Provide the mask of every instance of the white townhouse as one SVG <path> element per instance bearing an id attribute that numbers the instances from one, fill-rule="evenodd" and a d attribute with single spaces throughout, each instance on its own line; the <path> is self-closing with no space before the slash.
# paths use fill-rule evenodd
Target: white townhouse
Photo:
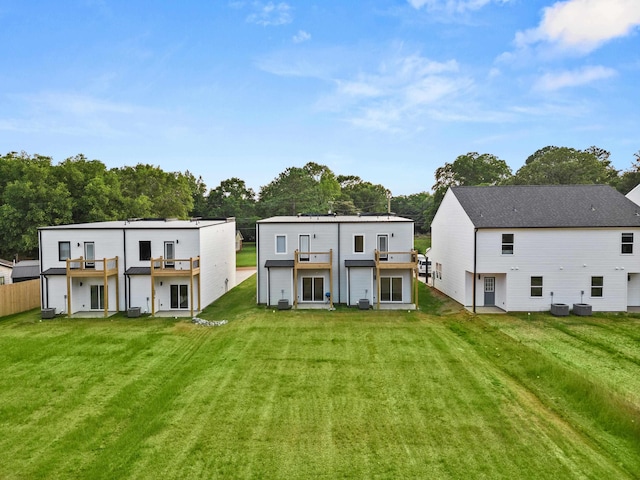
<path id="1" fill-rule="evenodd" d="M 259 304 L 274 305 L 302 308 L 332 308 L 334 304 L 357 305 L 361 308 L 417 308 L 417 253 L 413 248 L 414 224 L 413 220 L 389 214 L 377 214 L 346 216 L 330 215 L 319 215 L 277 216 L 257 221 L 257 300 Z"/>
<path id="2" fill-rule="evenodd" d="M 222 295 L 235 285 L 235 219 L 151 220 L 140 219 L 54 226 L 39 228 L 41 293 L 42 309 L 55 309 L 56 313 L 74 314 L 80 312 L 107 316 L 118 311 L 137 311 L 154 315 L 160 312 L 170 312 L 176 315 L 194 314 Z"/>
<path id="3" fill-rule="evenodd" d="M 548 311 L 552 304 L 589 304 L 594 311 L 626 311 L 629 306 L 640 306 L 640 244 L 640 207 L 612 188 L 604 185 L 551 185 L 535 186 L 454 187 L 448 190 L 432 222 L 432 244 L 431 251 L 433 286 L 453 299 L 474 311 L 480 306 L 495 306 L 506 311 Z"/>

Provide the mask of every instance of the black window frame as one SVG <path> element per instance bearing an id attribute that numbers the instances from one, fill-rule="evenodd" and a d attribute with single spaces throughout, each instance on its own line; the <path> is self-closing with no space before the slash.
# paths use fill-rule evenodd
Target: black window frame
<path id="1" fill-rule="evenodd" d="M 591 276 L 591 297 L 599 298 L 603 298 L 604 288 L 604 276 Z"/>
<path id="2" fill-rule="evenodd" d="M 623 232 L 621 235 L 621 254 L 633 254 L 634 233 L 630 232 Z"/>
<path id="3" fill-rule="evenodd" d="M 544 281 L 542 276 L 531 276 L 530 279 L 530 296 L 535 298 L 539 298 L 543 296 L 543 291 Z M 538 284 L 534 284 L 534 279 L 538 280 L 539 278 L 539 286 Z"/>
<path id="4" fill-rule="evenodd" d="M 503 233 L 501 239 L 502 237 L 502 249 L 501 251 L 502 255 L 514 255 L 514 233 Z"/>
<path id="5" fill-rule="evenodd" d="M 140 261 L 150 261 L 152 257 L 151 254 L 151 241 L 145 240 L 140 240 L 139 243 L 139 257 Z"/>
<path id="6" fill-rule="evenodd" d="M 58 243 L 58 247 L 59 261 L 66 261 L 67 259 L 71 259 L 71 242 L 69 241 L 59 241 Z M 67 246 L 67 256 L 63 258 L 62 252 L 62 248 L 63 244 Z"/>
<path id="7" fill-rule="evenodd" d="M 354 242 L 353 246 L 354 250 L 354 253 L 364 253 L 365 247 L 365 238 L 364 234 L 354 234 Z M 359 245 L 358 239 L 360 239 L 360 243 Z M 360 249 L 357 248 L 360 247 Z"/>

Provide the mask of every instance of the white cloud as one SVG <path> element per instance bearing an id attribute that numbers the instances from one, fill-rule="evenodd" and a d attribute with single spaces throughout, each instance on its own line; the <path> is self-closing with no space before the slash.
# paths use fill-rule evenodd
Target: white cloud
<path id="1" fill-rule="evenodd" d="M 562 49 L 574 51 L 580 53 L 587 53 L 597 48 L 604 43 L 615 38 L 627 36 L 640 26 L 640 1 L 636 0 L 565 0 L 545 8 L 542 21 L 538 27 L 517 33 L 515 41 L 517 46 L 522 47 L 541 42 L 546 42 L 557 46 Z"/>
<path id="2" fill-rule="evenodd" d="M 505 4 L 512 0 L 407 0 L 412 7 L 418 10 L 424 7 L 428 10 L 433 11 L 446 11 L 450 13 L 463 13 L 467 11 L 471 11 L 480 9 L 490 3 Z"/>
<path id="3" fill-rule="evenodd" d="M 543 91 L 552 91 L 564 88 L 585 85 L 600 80 L 606 79 L 614 76 L 618 73 L 613 69 L 601 66 L 590 66 L 576 70 L 545 74 L 535 83 L 535 89 Z"/>
<path id="4" fill-rule="evenodd" d="M 293 37 L 293 42 L 296 43 L 302 43 L 311 39 L 311 35 L 307 32 L 303 30 L 299 30 Z"/>
<path id="5" fill-rule="evenodd" d="M 456 61 L 437 62 L 413 53 L 412 55 L 391 57 L 380 63 L 375 71 L 368 73 L 361 72 L 354 76 L 334 80 L 336 87 L 332 93 L 320 101 L 318 107 L 340 113 L 353 125 L 364 128 L 393 132 L 401 131 L 411 124 L 412 120 L 428 114 L 428 109 L 441 104 L 445 100 L 455 98 L 470 88 L 472 81 L 459 73 L 459 67 Z"/>
<path id="6" fill-rule="evenodd" d="M 259 2 L 254 2 L 250 5 L 253 11 L 247 18 L 247 22 L 267 26 L 276 26 L 291 23 L 292 19 L 292 8 L 285 2 L 276 3 L 270 2 L 265 3 Z"/>

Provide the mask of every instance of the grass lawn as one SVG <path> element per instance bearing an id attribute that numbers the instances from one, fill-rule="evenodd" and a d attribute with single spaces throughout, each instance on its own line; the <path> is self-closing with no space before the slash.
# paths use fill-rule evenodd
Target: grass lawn
<path id="1" fill-rule="evenodd" d="M 431 239 L 430 235 L 420 234 L 414 236 L 414 247 L 419 253 L 424 254 L 427 248 L 431 247 Z"/>
<path id="2" fill-rule="evenodd" d="M 241 250 L 236 253 L 236 267 L 256 267 L 256 246 L 255 242 L 243 242 L 243 246 Z"/>
<path id="3" fill-rule="evenodd" d="M 421 283 L 421 312 L 360 311 L 339 306 L 336 311 L 276 311 L 255 305 L 254 276 L 204 310 L 202 318 L 230 321 L 222 327 L 200 327 L 184 319 L 58 319 L 40 322 L 37 310 L 0 320 L 0 479 L 74 478 L 550 478 L 640 478 L 640 318 L 626 315 L 558 319 L 548 316 L 472 316 L 431 295 Z"/>

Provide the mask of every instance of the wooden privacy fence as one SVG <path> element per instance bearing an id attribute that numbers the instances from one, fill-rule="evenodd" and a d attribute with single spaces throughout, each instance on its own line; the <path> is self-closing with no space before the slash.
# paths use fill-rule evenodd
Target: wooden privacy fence
<path id="1" fill-rule="evenodd" d="M 40 307 L 40 279 L 32 280 L 0 286 L 0 317 L 29 310 Z"/>

